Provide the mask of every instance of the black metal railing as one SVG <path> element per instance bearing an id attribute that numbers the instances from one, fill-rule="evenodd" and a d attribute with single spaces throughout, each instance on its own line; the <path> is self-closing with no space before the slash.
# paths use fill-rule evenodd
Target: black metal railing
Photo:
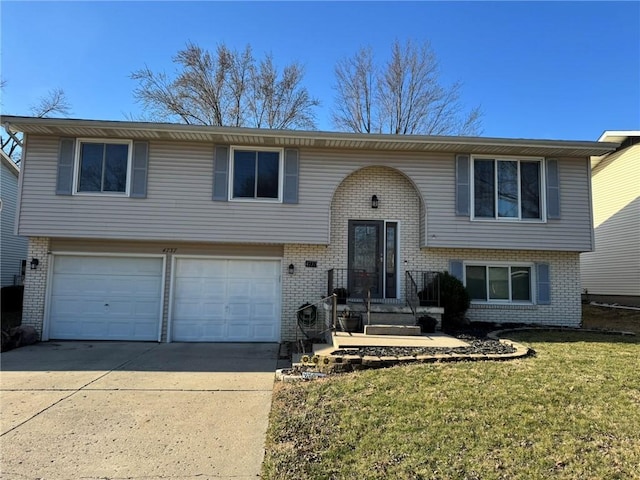
<path id="1" fill-rule="evenodd" d="M 379 282 L 379 274 L 360 269 L 345 269 L 336 268 L 328 270 L 328 275 L 327 296 L 336 293 L 339 303 L 342 299 L 353 298 L 363 299 L 371 292 L 378 288 Z"/>
<path id="2" fill-rule="evenodd" d="M 384 297 L 379 293 L 380 287 L 379 274 L 359 269 L 347 269 L 335 268 L 328 271 L 327 290 L 327 295 L 337 294 L 338 303 L 346 303 L 348 299 L 357 302 L 361 300 L 364 305 L 371 303 L 371 299 L 378 299 Z M 440 283 L 439 272 L 431 271 L 405 271 L 405 300 L 414 313 L 417 306 L 440 306 Z"/>
<path id="3" fill-rule="evenodd" d="M 410 308 L 415 317 L 417 309 L 420 303 L 418 293 L 418 288 L 416 283 L 410 271 L 405 271 L 405 299 L 407 304 Z"/>
<path id="4" fill-rule="evenodd" d="M 404 274 L 406 279 L 405 292 L 406 301 L 409 305 L 432 306 L 441 306 L 440 299 L 440 279 L 439 272 L 431 271 L 408 271 Z"/>

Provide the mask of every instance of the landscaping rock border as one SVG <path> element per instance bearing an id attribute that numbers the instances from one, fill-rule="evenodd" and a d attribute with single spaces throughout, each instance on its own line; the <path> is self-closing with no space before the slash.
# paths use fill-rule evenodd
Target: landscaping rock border
<path id="1" fill-rule="evenodd" d="M 372 368 L 382 368 L 405 363 L 429 363 L 462 361 L 509 360 L 535 355 L 534 350 L 515 341 L 501 337 L 510 333 L 529 331 L 552 331 L 634 336 L 634 332 L 593 329 L 582 329 L 578 328 L 522 325 L 504 328 L 486 332 L 477 331 L 456 333 L 455 337 L 468 343 L 468 347 L 367 347 L 336 349 L 328 355 L 304 355 L 301 362 L 288 369 L 281 369 L 276 372 L 277 380 L 288 382 L 324 378 L 326 374 L 343 373 Z"/>

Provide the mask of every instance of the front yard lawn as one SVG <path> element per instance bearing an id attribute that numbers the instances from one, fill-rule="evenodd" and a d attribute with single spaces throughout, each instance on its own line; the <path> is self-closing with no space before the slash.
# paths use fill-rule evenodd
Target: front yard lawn
<path id="1" fill-rule="evenodd" d="M 601 479 L 640 479 L 640 340 L 636 337 L 568 332 L 538 332 L 530 331 L 509 337 L 535 348 L 536 357 L 504 362 L 417 364 L 347 374 L 307 383 L 279 383 L 275 388 L 262 477 L 268 479 Z"/>

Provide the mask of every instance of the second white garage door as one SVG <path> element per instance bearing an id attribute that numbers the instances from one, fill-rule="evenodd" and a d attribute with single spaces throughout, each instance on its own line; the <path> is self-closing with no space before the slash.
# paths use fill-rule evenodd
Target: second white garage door
<path id="1" fill-rule="evenodd" d="M 171 328 L 171 340 L 176 341 L 228 342 L 279 342 L 280 332 L 280 276 L 281 268 L 279 260 L 255 260 L 196 258 L 178 258 L 175 263 L 173 305 Z"/>

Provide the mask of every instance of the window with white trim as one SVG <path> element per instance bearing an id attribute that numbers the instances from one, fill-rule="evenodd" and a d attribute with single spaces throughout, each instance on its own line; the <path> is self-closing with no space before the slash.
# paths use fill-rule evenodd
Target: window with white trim
<path id="1" fill-rule="evenodd" d="M 543 161 L 539 158 L 518 159 L 473 157 L 472 170 L 472 210 L 474 219 L 529 220 L 545 220 L 543 209 Z"/>
<path id="2" fill-rule="evenodd" d="M 472 302 L 505 303 L 533 303 L 533 264 L 471 264 L 465 263 L 465 285 L 471 298 Z"/>
<path id="3" fill-rule="evenodd" d="M 236 200 L 255 200 L 282 201 L 282 167 L 283 155 L 281 149 L 266 149 L 232 148 L 232 158 L 230 186 L 230 198 Z"/>
<path id="4" fill-rule="evenodd" d="M 128 194 L 128 190 L 131 162 L 132 142 L 127 140 L 123 141 L 117 140 L 91 140 L 79 139 L 77 143 L 75 165 L 75 193 L 81 193 Z"/>

